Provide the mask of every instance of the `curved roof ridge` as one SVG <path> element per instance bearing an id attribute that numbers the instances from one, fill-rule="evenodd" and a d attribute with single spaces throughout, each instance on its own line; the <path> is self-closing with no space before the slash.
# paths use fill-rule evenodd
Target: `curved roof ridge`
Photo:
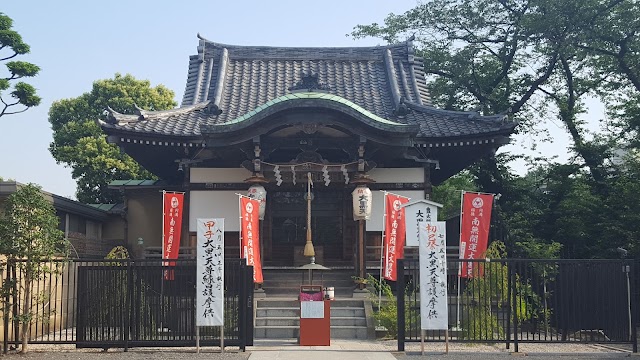
<path id="1" fill-rule="evenodd" d="M 196 111 L 208 107 L 211 101 L 205 101 L 196 104 L 172 109 L 167 110 L 149 111 L 140 108 L 135 105 L 136 110 L 136 114 L 124 114 L 116 111 L 108 106 L 106 110 L 108 112 L 107 117 L 107 121 L 103 121 L 99 120 L 99 123 L 116 124 L 120 124 L 146 120 L 151 120 L 162 119 L 171 116 L 183 114 L 193 111 Z"/>
<path id="2" fill-rule="evenodd" d="M 226 126 L 238 123 L 248 119 L 274 105 L 293 100 L 298 100 L 313 99 L 329 101 L 336 103 L 338 103 L 350 108 L 372 120 L 383 124 L 393 126 L 408 127 L 412 126 L 409 124 L 396 122 L 377 115 L 349 100 L 338 95 L 327 93 L 310 91 L 312 92 L 298 92 L 290 93 L 268 101 L 252 110 L 238 117 L 213 126 Z"/>
<path id="3" fill-rule="evenodd" d="M 467 114 L 470 120 L 479 120 L 491 122 L 505 122 L 506 124 L 508 117 L 506 114 L 482 115 L 476 111 L 462 111 L 441 109 L 412 102 L 405 102 L 409 107 L 420 112 L 426 112 L 436 114 L 459 116 Z M 507 122 L 516 124 L 518 123 L 514 121 L 509 121 Z"/>
<path id="4" fill-rule="evenodd" d="M 360 49 L 364 50 L 383 49 L 392 49 L 405 47 L 409 48 L 413 47 L 411 38 L 405 41 L 392 44 L 371 46 L 354 46 L 328 47 L 318 46 L 314 47 L 310 46 L 303 47 L 299 46 L 279 46 L 249 45 L 242 45 L 228 44 L 212 41 L 202 36 L 199 32 L 197 35 L 198 39 L 202 40 L 207 44 L 216 47 L 226 48 L 230 49 L 237 48 L 251 48 L 274 49 L 298 49 L 302 50 L 309 49 Z"/>

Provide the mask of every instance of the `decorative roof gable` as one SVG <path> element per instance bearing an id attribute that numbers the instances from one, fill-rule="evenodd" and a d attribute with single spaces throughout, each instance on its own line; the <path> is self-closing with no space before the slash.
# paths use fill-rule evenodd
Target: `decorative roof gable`
<path id="1" fill-rule="evenodd" d="M 304 48 L 226 45 L 213 42 L 199 36 L 198 54 L 190 57 L 187 82 L 181 108 L 167 111 L 151 112 L 140 110 L 134 115 L 125 115 L 110 111 L 109 121 L 100 123 L 107 133 L 124 132 L 166 137 L 199 137 L 213 127 L 239 122 L 275 100 L 297 92 L 327 93 L 346 103 L 357 105 L 370 119 L 385 119 L 394 123 L 410 125 L 417 130 L 416 138 L 433 139 L 456 137 L 481 137 L 493 134 L 508 135 L 516 125 L 502 116 L 483 117 L 474 112 L 460 112 L 439 110 L 431 106 L 421 59 L 415 56 L 411 40 L 402 43 L 385 46 L 332 48 Z"/>

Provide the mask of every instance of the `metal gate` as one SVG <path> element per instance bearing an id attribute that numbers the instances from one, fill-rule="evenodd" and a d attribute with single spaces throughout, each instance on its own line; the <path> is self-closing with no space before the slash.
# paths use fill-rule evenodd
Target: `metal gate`
<path id="1" fill-rule="evenodd" d="M 449 259 L 447 263 L 448 273 L 447 295 L 449 318 L 449 340 L 461 342 L 503 342 L 508 349 L 511 343 L 518 352 L 518 343 L 573 342 L 614 343 L 629 343 L 637 352 L 637 293 L 635 276 L 638 271 L 633 269 L 637 262 L 618 260 L 539 260 L 521 259 L 469 260 L 483 269 L 482 275 L 469 279 L 459 279 L 457 270 L 461 262 L 467 260 Z M 396 284 L 398 327 L 398 351 L 404 351 L 405 341 L 420 341 L 419 263 L 417 259 L 398 260 L 398 280 Z M 446 334 L 442 331 L 425 331 L 425 341 L 444 341 Z"/>
<path id="2" fill-rule="evenodd" d="M 161 261 L 151 260 L 112 261 L 78 267 L 77 286 L 77 314 L 76 347 L 81 348 L 92 347 L 96 348 L 158 346 L 196 346 L 195 322 L 196 276 L 196 260 L 180 259 L 175 261 L 175 266 L 163 266 Z M 244 261 L 226 259 L 225 264 L 225 306 L 224 342 L 226 346 L 239 346 L 241 350 L 253 343 L 253 289 L 252 268 L 244 265 Z M 200 328 L 200 345 L 205 346 L 215 346 L 220 344 L 220 332 L 218 327 Z"/>

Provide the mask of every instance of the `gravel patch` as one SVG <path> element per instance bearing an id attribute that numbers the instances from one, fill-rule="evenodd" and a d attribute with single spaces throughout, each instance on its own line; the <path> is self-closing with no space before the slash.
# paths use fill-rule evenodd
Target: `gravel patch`
<path id="1" fill-rule="evenodd" d="M 78 359 L 125 360 L 151 359 L 158 360 L 175 360 L 197 358 L 233 360 L 248 359 L 252 351 L 273 352 L 274 357 L 279 353 L 291 351 L 306 351 L 317 352 L 321 351 L 361 353 L 389 352 L 399 359 L 417 360 L 421 359 L 430 360 L 439 359 L 448 360 L 467 359 L 471 358 L 480 360 L 499 359 L 509 359 L 519 355 L 549 359 L 569 360 L 576 359 L 609 359 L 626 358 L 631 355 L 631 345 L 560 344 L 545 343 L 535 344 L 519 344 L 519 354 L 513 353 L 513 343 L 508 351 L 504 343 L 486 344 L 464 343 L 449 343 L 449 354 L 444 354 L 445 342 L 425 342 L 425 356 L 420 356 L 420 343 L 405 343 L 405 353 L 397 353 L 397 342 L 393 340 L 370 341 L 362 340 L 332 340 L 330 347 L 302 347 L 297 345 L 295 341 L 256 340 L 253 346 L 247 348 L 247 352 L 240 352 L 237 347 L 228 347 L 223 355 L 218 347 L 203 347 L 198 355 L 194 347 L 169 348 L 165 347 L 131 348 L 127 353 L 120 349 L 110 349 L 106 351 L 99 349 L 76 349 L 74 345 L 40 345 L 30 344 L 30 352 L 20 358 L 29 359 L 64 360 Z"/>

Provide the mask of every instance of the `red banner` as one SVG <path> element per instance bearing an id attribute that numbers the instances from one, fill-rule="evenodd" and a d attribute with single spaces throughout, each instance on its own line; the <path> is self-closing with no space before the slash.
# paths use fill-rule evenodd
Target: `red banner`
<path id="1" fill-rule="evenodd" d="M 241 196 L 240 201 L 241 229 L 241 242 L 240 257 L 247 259 L 247 265 L 253 266 L 253 275 L 254 283 L 263 283 L 263 278 L 260 255 L 259 232 L 259 209 L 260 203 L 256 200 Z"/>
<path id="2" fill-rule="evenodd" d="M 184 194 L 180 193 L 169 193 L 163 192 L 163 246 L 162 253 L 163 259 L 177 259 L 178 257 L 180 244 L 182 224 L 182 217 Z M 164 274 L 165 280 L 173 280 L 174 278 L 173 270 L 167 270 Z M 175 266 L 175 262 L 165 262 L 164 266 Z"/>
<path id="3" fill-rule="evenodd" d="M 405 210 L 401 205 L 408 202 L 409 198 L 387 193 L 385 193 L 385 211 L 384 252 L 383 275 L 384 279 L 392 281 L 396 281 L 397 277 L 396 268 L 396 260 L 404 258 L 404 247 L 406 235 L 405 222 L 404 218 L 405 214 Z"/>
<path id="4" fill-rule="evenodd" d="M 461 223 L 460 242 L 460 259 L 466 260 L 477 259 L 484 259 L 486 254 L 490 225 L 493 200 L 493 194 L 485 194 L 471 193 L 463 192 Z M 479 277 L 483 275 L 483 268 L 476 263 L 465 261 L 461 263 L 460 276 L 466 278 Z"/>

